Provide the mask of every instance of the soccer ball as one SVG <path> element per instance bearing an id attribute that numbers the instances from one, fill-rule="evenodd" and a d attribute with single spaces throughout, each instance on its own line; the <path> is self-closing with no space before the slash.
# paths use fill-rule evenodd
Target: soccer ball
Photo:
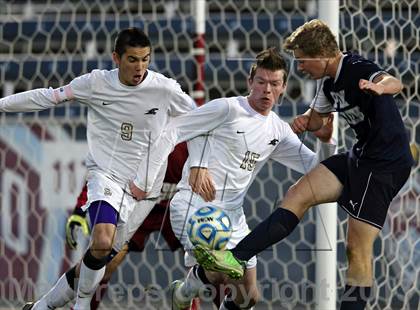
<path id="1" fill-rule="evenodd" d="M 217 207 L 208 205 L 200 208 L 189 218 L 187 226 L 187 231 L 189 239 L 194 246 L 201 245 L 210 249 L 220 250 L 224 248 L 228 242 L 231 236 L 232 230 L 231 222 L 227 214 L 221 209 Z"/>

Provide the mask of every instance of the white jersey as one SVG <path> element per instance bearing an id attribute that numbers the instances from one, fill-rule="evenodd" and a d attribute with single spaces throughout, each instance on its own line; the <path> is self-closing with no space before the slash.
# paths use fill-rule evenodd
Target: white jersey
<path id="1" fill-rule="evenodd" d="M 146 156 L 150 147 L 161 133 L 171 117 L 183 114 L 195 107 L 193 100 L 183 92 L 177 82 L 158 73 L 148 70 L 145 79 L 138 86 L 127 86 L 121 83 L 118 76 L 118 69 L 110 70 L 94 70 L 73 80 L 69 85 L 56 89 L 38 89 L 10 96 L 0 100 L 0 110 L 10 112 L 34 111 L 52 107 L 61 102 L 69 100 L 76 100 L 88 106 L 87 136 L 89 151 L 87 159 L 87 165 L 89 169 L 98 169 L 107 175 L 123 187 L 135 177 L 138 166 L 142 158 Z M 163 180 L 166 167 L 166 157 L 156 174 L 158 179 L 153 188 L 147 188 L 150 193 L 149 197 L 157 197 L 160 193 L 160 187 Z"/>
<path id="2" fill-rule="evenodd" d="M 250 106 L 246 97 L 232 97 L 214 100 L 197 109 L 170 122 L 159 141 L 152 149 L 150 156 L 149 164 L 142 162 L 135 183 L 142 188 L 146 187 L 145 177 L 141 177 L 147 166 L 149 182 L 155 178 L 156 173 L 160 168 L 159 161 L 169 153 L 173 146 L 181 141 L 190 139 L 204 132 L 209 132 L 207 151 L 209 153 L 207 165 L 214 182 L 216 191 L 216 200 L 223 201 L 223 205 L 227 208 L 232 208 L 241 206 L 248 188 L 260 169 L 269 158 L 273 159 L 290 168 L 302 173 L 306 173 L 319 162 L 318 156 L 305 146 L 292 131 L 288 123 L 284 122 L 272 110 L 266 117 L 257 112 Z M 178 185 L 180 189 L 191 190 L 188 181 L 190 167 L 201 166 L 199 157 L 191 155 L 184 166 L 182 179 Z M 326 157 L 332 155 L 335 149 L 335 145 L 325 143 L 321 157 Z"/>

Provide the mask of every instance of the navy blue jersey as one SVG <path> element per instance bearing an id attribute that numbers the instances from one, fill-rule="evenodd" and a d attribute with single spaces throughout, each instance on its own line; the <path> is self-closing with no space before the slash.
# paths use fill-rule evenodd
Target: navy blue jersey
<path id="1" fill-rule="evenodd" d="M 388 95 L 375 96 L 359 89 L 359 79 L 372 80 L 385 72 L 374 63 L 358 55 L 347 52 L 341 61 L 335 78 L 323 78 L 322 83 L 322 89 L 313 104 L 315 110 L 321 113 L 336 111 L 344 118 L 356 134 L 357 141 L 353 147 L 351 153 L 361 165 L 368 165 L 374 170 L 382 170 L 391 171 L 411 165 L 413 161 L 410 151 L 406 131 L 400 114 L 392 96 Z"/>

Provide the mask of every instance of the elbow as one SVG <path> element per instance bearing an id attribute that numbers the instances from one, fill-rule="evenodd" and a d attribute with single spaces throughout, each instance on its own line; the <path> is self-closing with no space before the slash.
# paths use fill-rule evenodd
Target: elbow
<path id="1" fill-rule="evenodd" d="M 394 90 L 393 94 L 395 95 L 399 93 L 403 90 L 404 86 L 400 80 L 394 77 L 392 77 L 393 86 Z"/>
<path id="2" fill-rule="evenodd" d="M 404 89 L 404 85 L 400 82 L 402 81 L 398 81 L 397 89 L 398 87 L 397 93 L 403 92 L 401 91 Z"/>
<path id="3" fill-rule="evenodd" d="M 378 80 L 374 80 L 373 82 L 379 84 L 381 84 L 383 89 L 383 94 L 386 94 L 395 95 L 399 93 L 403 90 L 404 86 L 400 80 L 390 75 L 386 75 L 384 76 L 380 76 Z"/>

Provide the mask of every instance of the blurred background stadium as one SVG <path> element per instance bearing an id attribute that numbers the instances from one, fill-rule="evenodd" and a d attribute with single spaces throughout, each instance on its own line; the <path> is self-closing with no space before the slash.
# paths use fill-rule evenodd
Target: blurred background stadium
<path id="1" fill-rule="evenodd" d="M 222 96 L 246 95 L 246 78 L 252 59 L 260 50 L 272 46 L 281 47 L 284 39 L 299 25 L 318 16 L 318 0 L 207 0 L 206 5 L 204 42 L 196 33 L 196 0 L 151 1 L 92 0 L 24 0 L 0 1 L 0 93 L 4 96 L 34 88 L 64 85 L 77 76 L 97 68 L 113 69 L 111 54 L 114 38 L 120 29 L 132 26 L 140 27 L 148 33 L 154 47 L 151 68 L 179 81 L 184 90 L 200 102 Z M 82 250 L 70 251 L 64 246 L 65 221 L 74 204 L 82 185 L 85 172 L 83 161 L 86 151 L 86 107 L 75 103 L 66 103 L 52 110 L 34 113 L 0 115 L 0 183 L 1 189 L 0 222 L 0 308 L 14 309 L 46 291 L 62 272 L 80 257 Z M 344 50 L 354 50 L 375 61 L 402 80 L 405 86 L 403 92 L 396 97 L 417 162 L 409 181 L 392 204 L 386 225 L 375 245 L 375 298 L 370 302 L 369 309 L 418 309 L 420 292 L 420 182 L 418 161 L 420 97 L 420 1 L 414 0 L 339 0 L 339 45 Z M 316 210 L 305 216 L 305 222 L 285 241 L 259 256 L 258 277 L 262 290 L 262 299 L 256 309 L 315 309 L 316 305 L 314 294 L 316 257 L 315 226 Z M 146 309 L 169 309 L 167 294 L 168 283 L 185 275 L 182 252 L 171 253 L 158 234 L 154 234 L 143 253 L 132 253 L 113 278 L 111 287 L 106 296 L 102 308 L 122 309 L 140 307 Z M 245 208 L 251 228 L 267 216 L 299 175 L 270 161 L 255 181 L 246 199 Z M 315 84 L 297 73 L 291 57 L 287 56 L 291 64 L 291 74 L 286 95 L 274 111 L 287 120 L 305 110 L 314 93 Z M 337 276 L 338 294 L 344 285 L 346 215 L 338 209 L 337 232 Z M 353 137 L 350 130 L 340 121 L 339 138 L 340 151 L 349 148 Z M 205 42 L 204 55 L 200 54 L 200 44 Z M 307 137 L 305 143 L 313 144 L 311 137 Z"/>

